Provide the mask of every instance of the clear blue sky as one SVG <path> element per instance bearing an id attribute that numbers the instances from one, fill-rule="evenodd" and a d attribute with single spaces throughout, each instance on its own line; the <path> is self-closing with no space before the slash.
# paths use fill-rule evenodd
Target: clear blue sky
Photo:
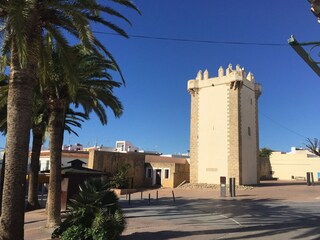
<path id="1" fill-rule="evenodd" d="M 184 153 L 189 149 L 190 105 L 190 97 L 187 91 L 187 81 L 195 77 L 199 69 L 203 70 L 208 69 L 210 76 L 217 75 L 217 69 L 222 65 L 225 69 L 229 63 L 241 65 L 254 74 L 256 81 L 262 84 L 262 93 L 259 104 L 260 146 L 288 152 L 291 146 L 302 147 L 305 142 L 305 137 L 320 137 L 320 111 L 318 107 L 320 100 L 320 79 L 289 46 L 265 46 L 217 44 L 156 40 L 136 38 L 124 39 L 117 36 L 97 34 L 99 38 L 112 53 L 117 60 L 124 74 L 127 85 L 114 93 L 122 100 L 125 110 L 123 116 L 116 120 L 109 111 L 109 124 L 102 127 L 93 114 L 90 122 L 85 123 L 79 133 L 80 137 L 65 134 L 65 144 L 80 142 L 85 146 L 92 145 L 96 142 L 105 146 L 114 146 L 116 140 L 128 140 L 145 150 L 155 150 L 166 153 Z M 243 1 L 233 0 L 226 1 L 210 0 L 134 0 L 142 12 L 142 16 L 125 9 L 120 9 L 133 23 L 132 27 L 117 21 L 130 35 L 230 42 L 280 43 L 285 44 L 292 33 L 300 42 L 313 41 L 320 41 L 320 27 L 310 9 L 308 0 L 273 0 L 265 1 L 247 0 Z M 111 31 L 96 27 L 97 31 Z M 118 75 L 114 75 L 116 80 L 120 80 Z"/>

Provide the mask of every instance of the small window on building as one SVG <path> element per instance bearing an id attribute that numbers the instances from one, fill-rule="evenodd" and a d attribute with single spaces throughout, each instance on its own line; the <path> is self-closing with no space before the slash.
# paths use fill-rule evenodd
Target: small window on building
<path id="1" fill-rule="evenodd" d="M 147 168 L 146 171 L 146 178 L 152 178 L 152 169 L 151 168 Z"/>
<path id="2" fill-rule="evenodd" d="M 165 177 L 165 179 L 169 179 L 169 169 L 165 169 L 164 179 Z"/>
<path id="3" fill-rule="evenodd" d="M 252 128 L 248 127 L 248 135 L 251 136 L 251 129 Z"/>
<path id="4" fill-rule="evenodd" d="M 252 106 L 253 102 L 252 97 L 250 100 Z"/>

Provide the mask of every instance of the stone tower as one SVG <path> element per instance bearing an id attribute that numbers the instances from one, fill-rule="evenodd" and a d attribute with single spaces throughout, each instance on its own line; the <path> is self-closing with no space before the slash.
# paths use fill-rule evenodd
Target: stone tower
<path id="1" fill-rule="evenodd" d="M 250 71 L 247 75 L 245 70 L 238 65 L 233 69 L 230 63 L 226 71 L 221 67 L 219 68 L 217 77 L 209 78 L 209 74 L 207 70 L 203 73 L 199 71 L 196 78 L 188 81 L 188 91 L 191 96 L 191 118 L 190 141 L 190 181 L 193 183 L 219 183 L 221 175 L 228 178 L 235 177 L 237 184 L 254 184 L 258 183 L 258 151 L 259 147 L 258 126 L 258 99 L 261 93 L 261 85 L 256 83 L 254 78 Z"/>

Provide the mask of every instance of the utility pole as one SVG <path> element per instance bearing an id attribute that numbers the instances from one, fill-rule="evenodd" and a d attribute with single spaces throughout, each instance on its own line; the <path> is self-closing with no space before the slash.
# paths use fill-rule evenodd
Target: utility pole
<path id="1" fill-rule="evenodd" d="M 309 66 L 320 78 L 320 70 L 319 66 L 320 62 L 318 62 L 314 61 L 310 55 L 311 51 L 315 49 L 316 47 L 320 47 L 320 42 L 314 42 L 300 43 L 295 39 L 293 35 L 291 35 L 291 36 L 288 40 L 289 45 L 293 48 L 296 52 Z M 308 54 L 303 47 L 303 46 L 311 46 L 311 49 Z"/>

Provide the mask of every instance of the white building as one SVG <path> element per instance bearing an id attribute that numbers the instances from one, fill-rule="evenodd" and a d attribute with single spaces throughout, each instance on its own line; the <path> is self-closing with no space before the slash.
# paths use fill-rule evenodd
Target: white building
<path id="1" fill-rule="evenodd" d="M 139 148 L 134 146 L 130 141 L 116 141 L 116 151 L 121 152 L 138 152 L 139 150 Z"/>
<path id="2" fill-rule="evenodd" d="M 72 166 L 70 165 L 72 164 L 68 163 L 68 162 L 75 159 L 79 159 L 84 162 L 86 163 L 88 162 L 89 152 L 87 151 L 82 151 L 80 150 L 76 151 L 66 150 L 62 150 L 61 159 L 62 167 Z M 40 171 L 47 170 L 51 169 L 50 168 L 50 151 L 48 150 L 42 150 L 40 154 Z"/>
<path id="3" fill-rule="evenodd" d="M 63 145 L 62 150 L 75 151 L 79 151 L 83 150 L 83 145 L 79 143 L 74 144 L 76 145 Z"/>

